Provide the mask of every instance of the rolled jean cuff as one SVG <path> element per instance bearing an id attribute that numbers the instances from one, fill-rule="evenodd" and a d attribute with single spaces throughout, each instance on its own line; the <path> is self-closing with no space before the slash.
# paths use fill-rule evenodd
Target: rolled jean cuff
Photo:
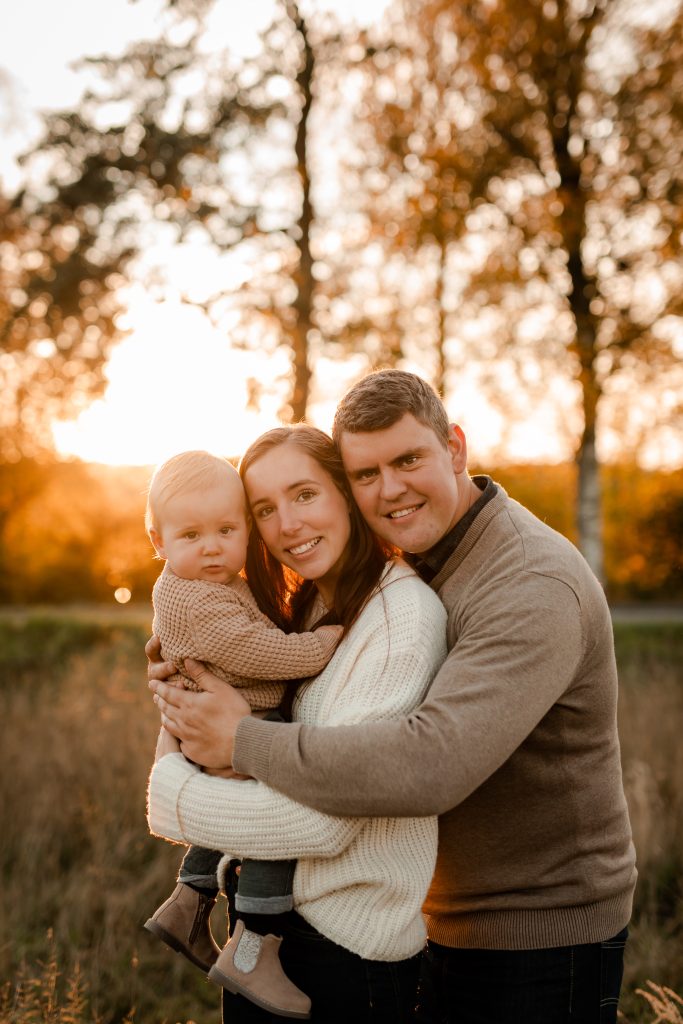
<path id="1" fill-rule="evenodd" d="M 290 911 L 294 906 L 292 893 L 268 897 L 258 896 L 247 896 L 240 894 L 239 889 L 235 897 L 235 907 L 238 912 L 247 913 L 276 915 Z"/>
<path id="2" fill-rule="evenodd" d="M 178 882 L 187 885 L 198 886 L 204 889 L 212 889 L 218 891 L 218 883 L 216 874 L 205 874 L 205 875 L 188 872 L 186 872 L 181 868 L 178 877 Z"/>

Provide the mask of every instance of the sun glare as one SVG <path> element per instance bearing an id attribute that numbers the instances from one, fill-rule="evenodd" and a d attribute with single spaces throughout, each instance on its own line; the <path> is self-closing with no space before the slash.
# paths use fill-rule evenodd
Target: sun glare
<path id="1" fill-rule="evenodd" d="M 284 354 L 272 357 L 230 348 L 229 340 L 218 332 L 200 311 L 173 301 L 160 304 L 138 302 L 129 312 L 134 329 L 113 351 L 105 372 L 109 382 L 105 394 L 74 420 L 54 423 L 53 432 L 57 450 L 64 455 L 75 455 L 86 461 L 123 465 L 145 465 L 158 462 L 184 449 L 204 448 L 229 456 L 241 453 L 256 436 L 276 423 L 280 399 L 277 394 L 264 396 L 258 413 L 249 410 L 248 381 L 255 378 L 265 389 L 289 368 Z"/>
<path id="2" fill-rule="evenodd" d="M 62 455 L 74 455 L 89 462 L 131 466 L 156 464 L 183 450 L 201 448 L 231 457 L 240 455 L 259 434 L 279 424 L 279 408 L 287 393 L 290 366 L 284 347 L 274 354 L 230 348 L 230 339 L 216 329 L 200 310 L 177 302 L 154 303 L 139 296 L 129 306 L 130 335 L 114 348 L 105 372 L 109 382 L 104 395 L 72 421 L 59 421 L 52 425 L 56 447 Z M 523 461 L 542 458 L 557 462 L 568 455 L 557 421 L 564 395 L 553 395 L 521 421 L 510 423 L 488 403 L 473 373 L 462 372 L 449 392 L 448 413 L 470 436 L 472 457 L 480 463 L 498 450 Z M 329 432 L 339 397 L 368 369 L 366 358 L 360 351 L 340 361 L 321 356 L 316 363 L 315 390 L 309 405 L 308 421 Z M 259 411 L 249 408 L 250 381 L 257 383 Z M 404 367 L 421 375 L 425 370 L 414 364 Z"/>

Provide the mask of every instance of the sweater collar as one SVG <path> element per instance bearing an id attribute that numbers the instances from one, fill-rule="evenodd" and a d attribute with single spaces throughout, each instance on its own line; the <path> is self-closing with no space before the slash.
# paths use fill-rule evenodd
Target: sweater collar
<path id="1" fill-rule="evenodd" d="M 495 496 L 499 489 L 490 477 L 481 475 L 472 477 L 473 481 L 481 491 L 481 495 L 465 514 L 439 542 L 426 552 L 418 555 L 404 554 L 405 559 L 425 582 L 430 583 L 450 558 L 481 511 Z"/>

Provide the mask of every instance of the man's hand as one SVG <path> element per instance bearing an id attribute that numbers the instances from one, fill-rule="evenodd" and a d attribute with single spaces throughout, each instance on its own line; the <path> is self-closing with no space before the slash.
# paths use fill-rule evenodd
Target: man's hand
<path id="1" fill-rule="evenodd" d="M 233 746 L 236 729 L 242 718 L 250 714 L 250 707 L 238 691 L 211 673 L 201 663 L 187 659 L 185 663 L 185 671 L 202 689 L 202 693 L 177 688 L 154 677 L 150 678 L 149 686 L 155 695 L 154 699 L 161 712 L 162 725 L 174 736 L 180 740 L 180 749 L 187 758 L 204 767 L 224 769 L 231 766 Z"/>

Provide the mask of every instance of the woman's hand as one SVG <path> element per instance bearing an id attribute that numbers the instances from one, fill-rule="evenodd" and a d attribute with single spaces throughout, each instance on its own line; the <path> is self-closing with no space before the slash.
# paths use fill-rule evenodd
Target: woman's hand
<path id="1" fill-rule="evenodd" d="M 155 695 L 154 700 L 160 711 L 163 726 L 180 740 L 180 750 L 189 759 L 200 766 L 223 769 L 231 766 L 235 733 L 241 719 L 250 714 L 250 707 L 237 690 L 211 673 L 201 663 L 187 659 L 185 663 L 185 672 L 202 687 L 202 692 L 190 691 L 175 687 L 152 676 L 148 685 Z"/>
<path id="2" fill-rule="evenodd" d="M 154 761 L 158 761 L 167 754 L 180 752 L 180 745 L 177 739 L 167 731 L 162 724 L 157 742 Z"/>

